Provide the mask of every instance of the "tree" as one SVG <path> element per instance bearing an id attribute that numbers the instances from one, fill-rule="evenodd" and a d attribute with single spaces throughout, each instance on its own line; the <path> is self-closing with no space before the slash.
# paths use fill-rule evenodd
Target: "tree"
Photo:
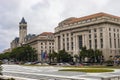
<path id="1" fill-rule="evenodd" d="M 24 53 L 26 53 L 22 55 L 25 56 L 25 60 L 29 61 L 30 62 L 36 61 L 37 59 L 37 54 L 35 49 L 27 45 L 27 46 L 22 47 L 24 48 Z"/>
<path id="2" fill-rule="evenodd" d="M 73 61 L 73 57 L 69 54 L 63 49 L 64 50 L 61 50 L 58 52 L 57 59 L 58 62 L 72 62 Z"/>
<path id="3" fill-rule="evenodd" d="M 95 56 L 94 56 L 96 60 L 96 62 L 100 62 L 102 54 L 102 51 L 101 51 L 97 49 L 96 51 L 95 49 Z"/>
<path id="4" fill-rule="evenodd" d="M 80 57 L 79 59 L 80 56 L 76 54 L 75 53 L 73 60 L 74 62 L 78 62 L 78 58 L 79 60 L 80 62 Z"/>
<path id="5" fill-rule="evenodd" d="M 84 62 L 85 62 L 86 58 L 87 60 L 87 61 L 92 63 L 95 62 L 100 63 L 101 61 L 101 59 L 103 55 L 102 56 L 102 51 L 101 51 L 97 49 L 96 50 L 90 49 L 86 49 L 86 47 L 82 47 L 80 53 L 78 54 L 79 58 L 79 61 L 83 60 L 81 61 Z"/>
<path id="6" fill-rule="evenodd" d="M 10 58 L 10 52 L 5 52 L 7 53 L 0 54 L 0 60 L 7 59 L 9 60 Z"/>
<path id="7" fill-rule="evenodd" d="M 86 47 L 82 47 L 80 52 L 79 55 L 79 61 L 80 61 L 84 62 L 85 60 L 85 58 L 89 58 L 88 49 L 87 51 Z"/>
<path id="8" fill-rule="evenodd" d="M 10 60 L 11 59 L 17 62 L 17 61 L 21 62 L 19 61 L 26 62 L 30 62 L 38 60 L 37 59 L 37 55 L 36 50 L 28 45 L 24 45 L 26 46 L 23 46 L 15 48 L 9 53 L 0 54 L 0 59 L 6 59 Z"/>
<path id="9" fill-rule="evenodd" d="M 51 54 L 50 52 L 48 56 L 50 63 L 52 62 L 56 62 L 57 56 L 57 54 L 54 50 Z"/>
<path id="10" fill-rule="evenodd" d="M 60 50 L 59 52 L 58 50 L 58 53 L 54 51 L 52 52 L 54 53 L 49 53 L 49 57 L 48 55 L 49 58 L 49 61 L 55 63 L 56 62 L 60 62 L 58 63 L 63 62 L 72 62 L 73 61 L 73 57 L 64 50 Z"/>

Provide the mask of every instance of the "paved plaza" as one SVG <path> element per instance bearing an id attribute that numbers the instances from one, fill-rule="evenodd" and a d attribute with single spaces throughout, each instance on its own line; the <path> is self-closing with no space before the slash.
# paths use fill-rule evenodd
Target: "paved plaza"
<path id="1" fill-rule="evenodd" d="M 58 71 L 59 69 L 63 69 L 63 67 L 59 67 L 47 66 L 40 67 L 36 66 L 28 66 L 12 65 L 2 65 L 3 67 L 3 75 L 6 76 L 11 76 L 26 80 L 107 80 L 107 78 L 115 78 L 110 80 L 120 80 L 120 79 L 118 79 L 120 74 L 120 70 L 119 69 L 115 69 L 115 72 L 99 73 L 92 73 L 76 72 L 68 72 Z"/>

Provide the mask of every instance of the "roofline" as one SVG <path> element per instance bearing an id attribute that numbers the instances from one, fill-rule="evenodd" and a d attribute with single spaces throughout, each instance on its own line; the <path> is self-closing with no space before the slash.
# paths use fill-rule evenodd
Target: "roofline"
<path id="1" fill-rule="evenodd" d="M 98 13 L 97 13 L 90 15 L 78 18 L 76 18 L 73 20 L 68 22 L 67 24 L 69 24 L 77 22 L 84 20 L 91 19 L 89 18 L 94 18 L 104 16 L 106 16 L 114 18 L 120 19 L 120 17 L 106 13 L 102 12 Z"/>

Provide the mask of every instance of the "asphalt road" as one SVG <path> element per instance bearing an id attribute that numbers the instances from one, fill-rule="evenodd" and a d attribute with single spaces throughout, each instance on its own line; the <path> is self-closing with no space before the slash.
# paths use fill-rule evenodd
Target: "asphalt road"
<path id="1" fill-rule="evenodd" d="M 103 80 L 100 78 L 106 78 L 120 76 L 120 70 L 118 69 L 115 70 L 115 72 L 107 73 L 91 73 L 75 72 L 71 72 L 67 71 L 69 72 L 57 71 L 60 69 L 62 69 L 62 67 L 58 67 L 46 66 L 41 67 L 35 66 L 27 66 L 13 65 L 9 65 L 5 64 L 1 66 L 3 66 L 3 75 L 9 76 L 18 77 L 22 79 L 23 78 L 26 80 Z M 112 80 L 114 80 L 113 78 Z"/>
<path id="2" fill-rule="evenodd" d="M 13 65 L 2 65 L 3 67 L 3 75 L 12 76 L 23 78 L 28 78 L 28 80 L 32 79 L 39 80 L 56 80 L 54 79 L 59 80 L 71 80 L 72 79 L 78 80 L 77 78 L 75 79 L 74 75 L 75 76 L 78 75 L 82 75 L 86 73 L 78 72 L 67 72 L 57 71 L 62 68 L 58 67 L 49 67 L 51 66 L 47 67 L 39 67 L 27 66 Z M 79 80 L 81 80 L 80 78 Z"/>

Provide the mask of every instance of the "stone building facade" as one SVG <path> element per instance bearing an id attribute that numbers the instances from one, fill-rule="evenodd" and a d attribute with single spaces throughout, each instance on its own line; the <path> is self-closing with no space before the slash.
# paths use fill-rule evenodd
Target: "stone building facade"
<path id="1" fill-rule="evenodd" d="M 64 49 L 68 52 L 73 55 L 79 53 L 81 49 L 81 47 L 86 46 L 88 50 L 89 49 L 98 49 L 102 51 L 104 56 L 106 60 L 109 59 L 109 56 L 119 56 L 120 54 L 120 17 L 104 13 L 99 13 L 95 14 L 79 18 L 74 18 L 76 17 L 69 18 L 59 23 L 58 25 L 55 29 L 55 51 L 58 51 Z"/>
<path id="2" fill-rule="evenodd" d="M 19 37 L 17 37 L 12 41 L 10 45 L 11 45 L 11 50 L 17 47 L 19 47 L 23 45 L 29 45 L 34 48 L 35 48 L 35 49 L 37 52 L 38 56 L 38 60 L 41 61 L 41 55 L 42 53 L 46 53 L 47 54 L 52 53 L 52 52 L 54 49 L 54 36 L 52 32 L 44 32 L 36 36 L 35 34 L 28 34 L 27 36 L 27 23 L 23 17 L 21 21 L 19 24 Z"/>
<path id="3" fill-rule="evenodd" d="M 11 50 L 19 46 L 19 37 L 17 37 L 13 40 L 12 40 L 11 44 L 10 42 Z"/>
<path id="4" fill-rule="evenodd" d="M 44 32 L 31 39 L 25 42 L 25 44 L 29 45 L 37 50 L 38 56 L 39 61 L 41 61 L 41 59 L 42 53 L 46 53 L 48 56 L 48 54 L 53 52 L 54 50 L 54 36 L 52 32 Z"/>

